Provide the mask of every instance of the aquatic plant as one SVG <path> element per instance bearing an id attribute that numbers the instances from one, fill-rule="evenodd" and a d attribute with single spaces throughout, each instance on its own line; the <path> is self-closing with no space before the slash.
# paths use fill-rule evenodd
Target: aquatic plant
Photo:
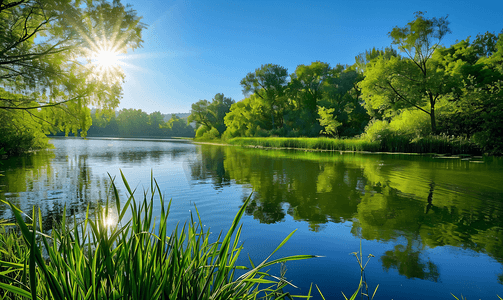
<path id="1" fill-rule="evenodd" d="M 299 149 L 351 151 L 390 152 L 417 153 L 466 154 L 480 154 L 480 150 L 468 139 L 459 137 L 439 136 L 430 136 L 413 138 L 389 133 L 389 134 L 378 135 L 378 139 L 372 139 L 365 136 L 361 138 L 340 139 L 323 137 L 321 138 L 297 138 L 275 137 L 240 137 L 226 140 L 231 145 L 279 148 L 294 148 Z"/>
<path id="2" fill-rule="evenodd" d="M 177 225 L 169 235 L 167 224 L 171 201 L 166 204 L 156 180 L 151 178 L 150 190 L 144 192 L 142 200 L 138 201 L 121 171 L 123 181 L 128 194 L 125 204 L 121 201 L 117 187 L 112 178 L 112 185 L 117 221 L 111 225 L 109 221 L 111 206 L 107 198 L 104 208 L 100 206 L 91 218 L 88 207 L 84 221 L 73 216 L 73 222 L 67 223 L 67 217 L 64 213 L 60 226 L 48 233 L 42 232 L 41 211 L 34 208 L 31 216 L 26 222 L 21 210 L 9 202 L 5 202 L 10 206 L 22 238 L 13 231 L 0 236 L 0 298 L 7 299 L 29 298 L 34 299 L 255 299 L 260 296 L 266 299 L 300 298 L 282 290 L 291 284 L 283 278 L 284 274 L 279 277 L 270 274 L 263 270 L 276 264 L 316 257 L 315 255 L 295 255 L 269 261 L 270 257 L 288 241 L 295 231 L 289 234 L 267 258 L 258 264 L 249 259 L 250 267 L 236 265 L 243 248 L 239 243 L 242 226 L 239 222 L 251 198 L 247 199 L 236 215 L 227 233 L 210 238 L 210 230 L 204 230 L 198 211 L 181 228 Z M 160 202 L 160 219 L 153 217 L 153 201 L 158 198 Z M 125 214 L 131 214 L 131 219 L 126 221 Z"/>

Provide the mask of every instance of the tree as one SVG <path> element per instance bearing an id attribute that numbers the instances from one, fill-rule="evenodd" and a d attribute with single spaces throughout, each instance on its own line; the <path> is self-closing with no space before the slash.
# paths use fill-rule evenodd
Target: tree
<path id="1" fill-rule="evenodd" d="M 331 76 L 331 69 L 328 63 L 316 61 L 308 65 L 301 65 L 297 66 L 295 73 L 291 74 L 291 80 L 288 86 L 291 99 L 294 100 L 294 110 L 300 111 L 299 118 L 303 124 L 299 124 L 303 131 L 309 134 L 309 129 L 313 128 L 318 129 L 313 133 L 318 135 L 319 127 L 316 121 L 318 116 L 318 101 L 322 99 L 324 92 L 328 85 L 328 80 Z"/>
<path id="2" fill-rule="evenodd" d="M 177 115 L 173 114 L 171 118 L 167 123 L 167 127 L 169 130 L 168 135 L 170 136 L 183 137 L 194 137 L 194 132 L 195 134 L 194 128 L 190 125 L 183 119 L 179 118 Z"/>
<path id="3" fill-rule="evenodd" d="M 149 122 L 148 122 L 150 129 L 149 127 L 148 134 L 150 136 L 162 136 L 165 130 L 162 130 L 166 127 L 166 123 L 162 114 L 158 111 L 157 111 L 150 114 L 149 115 Z"/>
<path id="4" fill-rule="evenodd" d="M 38 122 L 37 131 L 44 132 L 56 129 L 76 133 L 81 128 L 84 136 L 90 125 L 90 116 L 89 105 L 108 109 L 117 107 L 120 100 L 124 75 L 118 67 L 106 67 L 92 62 L 100 52 L 119 53 L 142 46 L 141 33 L 145 26 L 134 10 L 116 0 L 111 3 L 104 1 L 17 0 L 0 0 L 0 114 L 8 120 L 29 118 Z"/>
<path id="5" fill-rule="evenodd" d="M 225 115 L 229 112 L 231 107 L 235 102 L 232 98 L 224 97 L 223 93 L 216 94 L 208 108 L 211 115 L 210 117 L 210 121 L 213 127 L 217 129 L 220 135 L 226 130 L 226 126 L 224 120 Z"/>
<path id="6" fill-rule="evenodd" d="M 447 111 L 440 116 L 440 126 L 443 132 L 449 135 L 453 135 L 470 137 L 486 152 L 495 154 L 503 152 L 503 62 L 503 32 L 498 35 L 488 33 L 479 36 L 472 42 L 468 38 L 457 43 L 448 48 L 440 48 L 435 54 L 441 62 L 445 71 L 459 83 L 455 90 L 455 97 L 451 97 Z"/>
<path id="7" fill-rule="evenodd" d="M 335 108 L 326 109 L 325 107 L 318 106 L 318 112 L 319 116 L 320 116 L 318 120 L 320 123 L 320 125 L 325 129 L 320 132 L 329 136 L 336 136 L 337 134 L 337 129 L 341 124 L 341 123 L 337 121 L 333 114 Z"/>
<path id="8" fill-rule="evenodd" d="M 223 137 L 230 138 L 241 136 L 255 136 L 261 134 L 261 131 L 269 125 L 267 115 L 268 115 L 266 106 L 262 98 L 261 98 L 255 94 L 253 94 L 246 98 L 233 104 L 230 109 L 229 113 L 227 113 L 224 119 L 226 130 Z"/>
<path id="9" fill-rule="evenodd" d="M 432 55 L 445 35 L 450 32 L 448 25 L 447 17 L 426 19 L 422 12 L 416 12 L 415 19 L 403 27 L 395 27 L 389 34 L 393 44 L 398 45 L 398 49 L 405 53 L 406 57 L 391 57 L 387 59 L 383 55 L 368 65 L 365 74 L 365 78 L 360 85 L 363 97 L 369 108 L 397 111 L 401 109 L 418 109 L 430 115 L 432 133 L 436 133 L 435 105 L 442 96 L 452 92 L 448 83 L 450 78 L 441 70 L 437 70 L 438 61 L 432 60 Z"/>
<path id="10" fill-rule="evenodd" d="M 206 127 L 207 130 L 211 130 L 212 127 L 218 130 L 219 134 L 221 134 L 225 131 L 226 127 L 224 120 L 225 115 L 230 111 L 231 105 L 236 102 L 231 98 L 225 97 L 223 93 L 217 93 L 211 102 L 207 100 L 200 100 L 192 105 L 191 115 L 187 118 L 189 123 L 195 121 L 198 127 L 202 125 Z"/>
<path id="11" fill-rule="evenodd" d="M 192 122 L 196 122 L 196 127 L 198 128 L 202 125 L 208 127 L 206 128 L 211 129 L 212 126 L 210 121 L 210 117 L 211 115 L 208 108 L 210 104 L 211 103 L 207 100 L 199 100 L 199 101 L 191 105 L 191 113 L 188 118 L 188 122 L 190 123 Z"/>
<path id="12" fill-rule="evenodd" d="M 272 64 L 266 64 L 257 69 L 253 72 L 248 73 L 241 81 L 240 83 L 243 88 L 243 93 L 245 96 L 252 93 L 263 99 L 267 105 L 271 117 L 272 129 L 276 129 L 275 118 L 275 114 L 277 115 L 276 122 L 279 122 L 280 128 L 282 125 L 282 117 L 285 101 L 285 91 L 287 84 L 287 80 L 288 76 L 287 69 L 281 66 Z"/>

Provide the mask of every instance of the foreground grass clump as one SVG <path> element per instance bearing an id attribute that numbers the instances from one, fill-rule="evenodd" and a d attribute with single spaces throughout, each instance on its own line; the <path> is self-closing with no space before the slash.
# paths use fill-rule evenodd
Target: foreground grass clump
<path id="1" fill-rule="evenodd" d="M 290 148 L 320 150 L 357 151 L 380 152 L 426 153 L 436 153 L 463 154 L 467 153 L 474 154 L 480 154 L 480 150 L 472 143 L 468 139 L 458 138 L 454 138 L 447 136 L 430 136 L 411 139 L 404 136 L 390 135 L 377 140 L 372 140 L 365 138 L 340 139 L 323 137 L 317 138 L 294 138 L 272 137 L 240 137 L 231 139 L 226 142 L 232 145 L 280 148 Z"/>
<path id="2" fill-rule="evenodd" d="M 289 283 L 283 279 L 271 275 L 261 270 L 275 264 L 316 257 L 312 255 L 297 255 L 268 261 L 271 256 L 287 242 L 294 232 L 287 236 L 266 260 L 256 265 L 250 260 L 250 268 L 235 265 L 244 246 L 238 244 L 242 225 L 238 225 L 250 198 L 248 198 L 235 217 L 227 233 L 219 235 L 215 242 L 210 242 L 210 232 L 204 230 L 198 212 L 196 221 L 191 215 L 190 223 L 186 223 L 179 229 L 178 224 L 169 236 L 166 232 L 170 203 L 166 206 L 158 185 L 152 177 L 151 190 L 144 193 L 142 201 L 137 201 L 126 180 L 122 175 L 129 196 L 123 208 L 115 183 L 111 180 L 115 198 L 115 207 L 118 217 L 117 223 L 113 225 L 108 224 L 109 202 L 95 213 L 95 217 L 90 217 L 88 208 L 85 220 L 79 221 L 74 217 L 72 224 L 66 224 L 66 215 L 62 216 L 62 224 L 49 234 L 42 232 L 41 211 L 33 209 L 31 220 L 25 222 L 19 209 L 9 203 L 20 230 L 22 237 L 12 232 L 6 234 L 4 224 L 0 224 L 0 229 L 4 230 L 0 238 L 0 299 L 220 299 L 255 299 L 259 297 L 269 299 L 296 298 L 282 290 Z M 160 219 L 153 218 L 153 198 L 159 198 L 161 203 Z M 129 213 L 133 216 L 125 223 L 124 216 Z"/>

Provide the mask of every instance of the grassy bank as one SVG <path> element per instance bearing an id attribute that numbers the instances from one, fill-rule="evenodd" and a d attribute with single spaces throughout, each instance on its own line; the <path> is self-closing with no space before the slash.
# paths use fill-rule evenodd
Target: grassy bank
<path id="1" fill-rule="evenodd" d="M 9 202 L 22 238 L 13 231 L 6 231 L 6 224 L 0 224 L 0 269 L 0 299 L 221 299 L 255 299 L 260 296 L 268 299 L 297 298 L 282 290 L 289 284 L 282 275 L 273 276 L 262 270 L 276 264 L 316 257 L 312 255 L 296 255 L 269 261 L 270 257 L 284 245 L 294 232 L 284 239 L 268 258 L 256 265 L 251 259 L 248 267 L 236 265 L 237 260 L 243 248 L 239 243 L 241 227 L 239 223 L 250 198 L 242 206 L 226 233 L 210 240 L 209 230 L 204 230 L 198 213 L 182 226 L 176 226 L 172 233 L 167 232 L 167 221 L 170 205 L 165 203 L 157 183 L 152 179 L 151 190 L 143 193 L 143 199 L 137 201 L 123 175 L 123 181 L 129 194 L 126 204 L 122 207 L 116 185 L 112 184 L 115 201 L 110 207 L 108 202 L 91 217 L 88 210 L 85 220 L 75 220 L 69 224 L 65 223 L 66 215 L 62 216 L 62 224 L 49 233 L 41 231 L 41 210 L 34 210 L 30 217 L 25 218 L 20 210 Z M 161 206 L 160 219 L 153 218 L 153 199 L 159 199 Z M 109 221 L 112 206 L 119 217 L 112 225 Z M 129 221 L 123 220 L 126 214 L 133 215 Z"/>
<path id="2" fill-rule="evenodd" d="M 479 149 L 467 140 L 460 138 L 453 138 L 445 136 L 431 136 L 422 138 L 410 139 L 403 137 L 396 136 L 394 137 L 389 137 L 384 140 L 378 141 L 371 141 L 364 139 L 352 139 L 316 138 L 295 138 L 273 137 L 241 137 L 228 140 L 227 143 L 232 145 L 247 146 L 254 146 L 272 148 L 289 148 L 313 150 L 362 151 L 377 152 L 425 153 L 454 154 L 469 154 L 476 155 L 481 154 Z"/>

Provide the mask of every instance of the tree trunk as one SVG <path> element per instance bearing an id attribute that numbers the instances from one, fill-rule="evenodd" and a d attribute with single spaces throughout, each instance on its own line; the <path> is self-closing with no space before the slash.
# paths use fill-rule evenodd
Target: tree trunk
<path id="1" fill-rule="evenodd" d="M 434 106 L 432 106 L 430 111 L 430 115 L 431 123 L 432 134 L 436 135 L 437 133 L 436 122 L 435 115 L 435 111 Z"/>

